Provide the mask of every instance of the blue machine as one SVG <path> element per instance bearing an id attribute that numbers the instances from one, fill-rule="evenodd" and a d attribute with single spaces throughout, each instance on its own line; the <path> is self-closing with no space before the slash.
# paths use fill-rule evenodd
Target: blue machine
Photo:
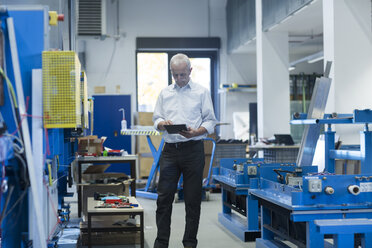
<path id="1" fill-rule="evenodd" d="M 355 110 L 352 115 L 343 115 L 342 119 L 327 114 L 324 119 L 293 120 L 292 124 L 328 125 L 325 135 L 325 169 L 323 173 L 315 173 L 302 176 L 303 186 L 287 185 L 271 181 L 261 177 L 256 179 L 256 190 L 252 186 L 248 193 L 261 204 L 261 238 L 256 240 L 256 247 L 289 247 L 281 241 L 287 240 L 299 247 L 317 248 L 324 247 L 372 247 L 372 134 L 368 129 L 368 124 L 372 122 L 372 110 Z M 335 150 L 335 132 L 331 130 L 331 124 L 364 124 L 364 131 L 360 131 L 360 150 Z M 357 175 L 335 175 L 335 159 L 361 160 L 361 172 Z M 333 244 L 327 242 L 326 238 L 333 238 Z"/>
<path id="2" fill-rule="evenodd" d="M 25 97 L 31 97 L 31 70 L 35 68 L 41 68 L 41 53 L 46 45 L 45 26 L 46 17 L 44 9 L 24 10 L 5 10 L 3 9 L 0 14 L 1 22 L 1 33 L 4 47 L 1 47 L 4 64 L 0 65 L 9 79 L 10 84 L 7 83 L 3 75 L 1 77 L 4 85 L 3 94 L 4 105 L 0 107 L 2 126 L 6 125 L 6 130 L 10 136 L 1 135 L 2 143 L 9 137 L 13 140 L 17 139 L 22 140 L 21 132 L 21 128 L 17 129 L 16 123 L 19 123 L 21 118 L 18 111 L 14 111 L 11 103 L 16 101 L 9 92 L 12 88 L 16 89 L 14 65 L 12 60 L 11 43 L 18 47 L 19 72 Z M 1 180 L 2 184 L 1 197 L 1 209 L 2 213 L 1 226 L 2 231 L 1 235 L 2 247 L 24 247 L 28 240 L 27 236 L 29 223 L 27 196 L 30 183 L 27 173 L 27 168 L 25 160 L 24 150 L 20 142 L 17 143 L 21 148 L 11 156 L 0 162 L 5 173 L 6 177 Z M 0 153 L 8 153 L 6 146 L 0 145 Z M 9 33 L 14 30 L 16 41 L 12 40 Z M 8 26 L 8 20 L 12 20 L 12 27 Z M 26 118 L 25 122 L 29 120 L 28 125 L 31 126 L 31 120 Z M 14 90 L 15 97 L 20 93 Z M 29 114 L 31 107 L 29 100 Z"/>
<path id="3" fill-rule="evenodd" d="M 219 213 L 218 218 L 219 222 L 243 241 L 253 241 L 260 236 L 259 215 L 259 205 L 257 200 L 247 193 L 249 188 L 257 188 L 258 179 L 263 178 L 281 184 L 298 185 L 302 185 L 302 175 L 313 172 L 317 172 L 317 166 L 306 166 L 299 168 L 294 164 L 264 163 L 264 159 L 226 158 L 220 160 L 220 169 L 219 174 L 213 176 L 214 180 L 221 184 L 222 194 L 222 213 Z"/>
<path id="4" fill-rule="evenodd" d="M 34 127 L 31 123 L 33 119 L 37 118 L 41 120 L 41 116 L 33 114 L 33 69 L 42 69 L 42 52 L 49 49 L 49 12 L 47 7 L 28 7 L 2 8 L 0 12 L 1 26 L 1 40 L 5 47 L 1 47 L 5 64 L 0 65 L 5 73 L 1 76 L 4 87 L 0 93 L 0 113 L 0 163 L 3 172 L 1 178 L 1 247 L 27 247 L 31 238 L 34 247 L 46 247 L 46 245 L 55 245 L 54 237 L 58 230 L 60 220 L 68 219 L 68 206 L 64 206 L 63 197 L 67 195 L 67 184 L 72 182 L 69 178 L 70 164 L 74 158 L 74 154 L 77 149 L 77 143 L 73 138 L 80 135 L 81 130 L 69 129 L 53 129 L 43 130 L 40 136 L 40 151 L 34 151 L 42 154 L 39 158 L 40 163 L 32 163 L 36 165 L 30 170 L 29 166 L 30 161 L 26 151 L 31 149 L 25 140 L 33 141 L 32 137 Z M 42 217 L 38 219 L 31 215 L 34 211 L 28 206 L 37 206 L 41 208 L 36 215 Z M 25 105 L 24 113 L 21 105 L 15 106 L 15 102 L 19 102 L 24 99 Z M 27 132 L 31 135 L 25 135 L 24 128 L 27 122 L 28 126 Z M 24 98 L 22 99 L 19 89 L 22 89 Z M 62 212 L 64 216 L 58 216 L 58 212 Z M 36 90 L 42 92 L 42 86 Z M 34 205 L 30 203 L 39 199 Z M 5 79 L 6 75 L 9 79 L 8 83 Z M 30 152 L 32 160 L 35 156 Z M 32 192 L 37 188 L 36 194 Z"/>

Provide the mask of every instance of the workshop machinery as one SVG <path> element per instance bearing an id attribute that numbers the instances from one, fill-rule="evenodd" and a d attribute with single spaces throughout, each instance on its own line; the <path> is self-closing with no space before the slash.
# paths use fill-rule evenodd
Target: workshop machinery
<path id="1" fill-rule="evenodd" d="M 42 112 L 54 104 L 53 99 L 49 97 L 50 103 L 42 102 L 50 96 L 61 96 L 60 91 L 65 90 L 76 89 L 75 94 L 68 97 L 76 99 L 74 107 L 69 109 L 69 113 L 74 113 L 77 123 L 82 119 L 81 106 L 83 100 L 80 93 L 81 85 L 81 77 L 80 70 L 67 70 L 63 73 L 55 62 L 49 64 L 52 72 L 64 76 L 52 75 L 42 75 L 47 72 L 42 55 L 44 51 L 49 52 L 50 25 L 56 25 L 57 20 L 63 20 L 54 11 L 50 12 L 47 6 L 1 6 L 0 13 L 2 46 L 0 50 L 2 87 L 0 110 L 0 163 L 2 168 L 1 179 L 1 247 L 26 247 L 30 246 L 43 248 L 56 243 L 55 238 L 59 230 L 61 220 L 68 219 L 68 206 L 64 206 L 63 197 L 67 195 L 67 187 L 69 175 L 70 165 L 77 147 L 76 137 L 82 133 L 81 121 L 79 126 L 70 127 L 54 126 L 47 126 L 46 122 L 59 115 Z M 72 76 L 76 79 L 73 84 L 66 79 Z M 55 79 L 56 86 L 45 87 Z M 65 51 L 54 51 L 53 54 L 60 54 Z M 64 106 L 60 102 L 58 109 L 62 110 Z M 66 119 L 59 116 L 60 122 Z M 67 102 L 65 106 L 71 106 Z"/>
<path id="2" fill-rule="evenodd" d="M 42 167 L 39 161 L 34 161 L 31 146 L 36 144 L 31 144 L 31 133 L 36 141 L 31 125 L 31 119 L 26 115 L 36 114 L 30 110 L 34 107 L 32 95 L 32 68 L 41 68 L 41 52 L 49 46 L 48 33 L 45 29 L 48 24 L 48 9 L 41 7 L 32 9 L 23 9 L 1 8 L 0 14 L 3 39 L 4 46 L 0 49 L 5 62 L 2 68 L 2 77 L 4 82 L 4 105 L 0 107 L 1 113 L 1 121 L 6 128 L 4 128 L 0 139 L 4 140 L 9 139 L 12 147 L 0 146 L 2 153 L 7 154 L 11 148 L 16 151 L 13 157 L 0 159 L 2 164 L 2 183 L 3 187 L 1 191 L 2 213 L 1 225 L 2 231 L 2 247 L 21 247 L 28 243 L 28 239 L 34 239 L 34 245 L 42 244 L 38 247 L 46 247 L 47 234 L 45 229 L 47 220 L 46 213 L 42 208 L 44 201 L 41 192 L 45 192 L 42 181 Z M 27 220 L 32 218 L 40 220 L 40 224 L 28 222 Z M 29 206 L 27 202 L 27 196 L 30 192 Z M 39 93 L 41 88 L 39 83 Z M 41 147 L 43 143 L 41 137 L 41 143 Z"/>
<path id="3" fill-rule="evenodd" d="M 219 173 L 213 175 L 213 180 L 217 181 L 221 186 L 222 196 L 222 212 L 217 216 L 220 223 L 235 235 L 244 241 L 253 241 L 260 236 L 260 221 L 259 223 L 260 214 L 258 201 L 248 194 L 248 189 L 257 187 L 257 179 L 262 178 L 281 184 L 294 185 L 298 186 L 302 184 L 302 175 L 309 173 L 317 172 L 317 166 L 311 166 L 297 167 L 295 163 L 264 163 L 264 159 L 260 158 L 247 159 L 245 158 L 225 158 L 220 161 Z"/>
<path id="4" fill-rule="evenodd" d="M 327 125 L 325 136 L 325 168 L 323 172 L 309 174 L 301 176 L 303 182 L 301 186 L 283 184 L 271 181 L 263 177 L 255 179 L 257 188 L 250 187 L 249 194 L 258 201 L 261 207 L 261 238 L 256 240 L 256 247 L 289 247 L 282 241 L 286 240 L 299 247 L 317 248 L 324 247 L 372 247 L 372 133 L 367 127 L 372 121 L 372 110 L 366 110 L 355 110 L 352 114 L 339 116 L 335 115 L 327 115 L 323 118 L 297 119 L 292 121 L 292 124 L 306 124 L 310 126 L 316 126 L 317 130 L 322 125 Z M 331 126 L 336 124 L 345 124 L 364 125 L 364 130 L 360 132 L 360 150 L 335 150 L 335 134 Z M 361 164 L 360 174 L 350 175 L 335 175 L 335 159 L 359 160 Z"/>
<path id="5" fill-rule="evenodd" d="M 264 160 L 231 159 L 221 162 L 219 175 L 214 175 L 213 179 L 221 183 L 222 193 L 223 212 L 219 214 L 219 221 L 243 241 L 251 241 L 260 236 L 262 225 L 259 221 L 262 217 L 262 213 L 259 209 L 259 201 L 249 193 L 249 189 L 254 189 L 261 188 L 261 180 L 274 183 L 282 188 L 289 187 L 297 187 L 302 188 L 304 182 L 302 177 L 310 173 L 318 173 L 318 166 L 312 166 L 312 160 L 315 150 L 315 145 L 320 133 L 320 127 L 314 126 L 304 130 L 304 134 L 296 163 L 263 163 Z M 318 118 L 323 117 L 325 105 L 328 97 L 331 81 L 328 77 L 331 65 L 331 63 L 327 61 L 325 72 L 326 77 L 317 78 L 309 108 L 308 117 L 313 118 Z"/>

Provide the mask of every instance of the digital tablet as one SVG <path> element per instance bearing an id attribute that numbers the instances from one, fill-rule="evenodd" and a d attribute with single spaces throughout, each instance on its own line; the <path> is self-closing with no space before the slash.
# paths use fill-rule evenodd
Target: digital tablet
<path id="1" fill-rule="evenodd" d="M 164 125 L 164 127 L 169 134 L 177 134 L 182 131 L 187 131 L 187 128 L 185 124 L 178 124 L 176 125 Z"/>

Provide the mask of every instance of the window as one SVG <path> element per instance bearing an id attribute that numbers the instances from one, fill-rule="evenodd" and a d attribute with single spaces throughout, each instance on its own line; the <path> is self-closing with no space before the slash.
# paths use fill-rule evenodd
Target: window
<path id="1" fill-rule="evenodd" d="M 193 69 L 191 75 L 193 81 L 202 85 L 208 89 L 211 93 L 212 100 L 214 104 L 216 115 L 218 119 L 219 113 L 218 96 L 217 91 L 219 83 L 218 80 L 218 53 L 221 46 L 220 38 L 216 37 L 202 38 L 178 37 L 179 38 L 171 37 L 154 38 L 148 37 L 139 37 L 136 39 L 137 65 L 137 111 L 153 112 L 157 98 L 161 90 L 173 82 L 169 67 L 169 62 L 172 56 L 178 53 L 183 53 L 189 56 Z"/>
<path id="2" fill-rule="evenodd" d="M 190 58 L 191 66 L 192 66 L 191 79 L 195 82 L 200 84 L 204 87 L 211 91 L 211 59 L 209 58 Z"/>
<path id="3" fill-rule="evenodd" d="M 137 52 L 137 90 L 138 112 L 153 112 L 160 91 L 168 85 L 174 83 L 169 67 L 169 62 L 172 56 L 178 52 Z M 189 56 L 192 68 L 193 68 L 190 76 L 193 81 L 200 84 L 212 93 L 214 88 L 212 84 L 212 78 L 213 74 L 212 67 L 212 57 L 207 57 L 201 54 L 200 55 L 183 52 Z M 213 93 L 212 98 L 213 100 Z"/>
<path id="4" fill-rule="evenodd" d="M 156 102 L 158 96 L 161 90 L 168 85 L 168 53 L 137 53 L 137 91 L 138 111 L 143 112 L 153 112 Z"/>

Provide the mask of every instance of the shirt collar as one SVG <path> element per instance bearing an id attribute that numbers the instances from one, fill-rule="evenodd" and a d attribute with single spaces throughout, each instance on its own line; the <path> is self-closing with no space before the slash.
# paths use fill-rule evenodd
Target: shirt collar
<path id="1" fill-rule="evenodd" d="M 194 85 L 194 84 L 190 78 L 189 82 L 182 88 L 188 88 L 192 89 Z M 174 84 L 173 89 L 181 89 L 181 87 L 179 87 L 175 82 Z"/>

